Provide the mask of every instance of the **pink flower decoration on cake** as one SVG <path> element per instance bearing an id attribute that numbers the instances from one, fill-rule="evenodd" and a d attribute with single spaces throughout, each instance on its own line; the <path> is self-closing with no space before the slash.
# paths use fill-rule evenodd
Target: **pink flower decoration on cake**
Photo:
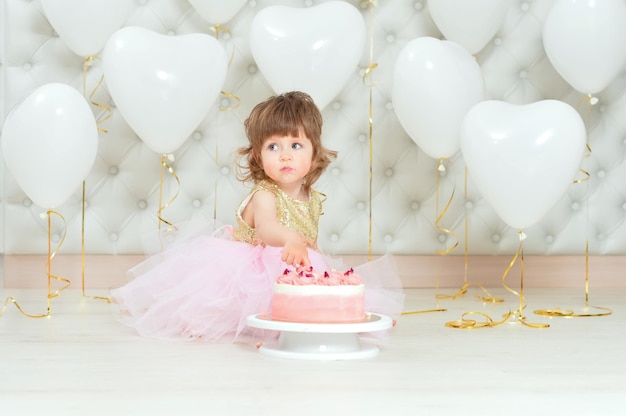
<path id="1" fill-rule="evenodd" d="M 344 273 L 344 284 L 351 285 L 357 285 L 362 284 L 362 277 L 356 273 L 354 271 L 351 267 L 349 270 Z"/>
<path id="2" fill-rule="evenodd" d="M 294 285 L 307 285 L 316 284 L 316 280 L 314 275 L 312 273 L 301 270 L 301 271 L 294 273 Z"/>
<path id="3" fill-rule="evenodd" d="M 306 268 L 299 268 L 296 270 L 286 268 L 281 276 L 277 277 L 276 282 L 282 284 L 287 284 L 300 286 L 307 285 L 337 286 L 342 285 L 357 285 L 362 284 L 362 279 L 360 275 L 356 274 L 352 268 L 345 272 L 341 272 L 336 270 L 326 271 L 322 273 L 316 271 L 311 267 Z"/>
<path id="4" fill-rule="evenodd" d="M 326 279 L 328 285 L 338 286 L 343 284 L 343 280 L 342 273 L 337 271 L 338 270 L 332 270 L 326 273 L 328 276 Z"/>
<path id="5" fill-rule="evenodd" d="M 317 280 L 318 281 L 318 285 L 329 286 L 337 286 L 335 285 L 341 284 L 332 276 L 334 275 L 327 273 L 329 272 L 324 272 L 324 274 L 319 276 Z"/>

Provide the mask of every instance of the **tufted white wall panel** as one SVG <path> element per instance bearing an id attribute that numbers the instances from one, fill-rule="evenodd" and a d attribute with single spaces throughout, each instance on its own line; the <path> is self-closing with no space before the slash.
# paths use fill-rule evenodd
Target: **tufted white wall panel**
<path id="1" fill-rule="evenodd" d="M 395 116 L 390 94 L 395 59 L 406 42 L 420 36 L 442 37 L 429 15 L 427 0 L 378 0 L 371 26 L 369 13 L 360 0 L 349 0 L 361 13 L 373 40 L 374 60 L 379 66 L 373 71 L 373 182 L 371 198 L 372 252 L 423 255 L 460 244 L 451 254 L 514 254 L 518 244 L 517 231 L 504 225 L 466 176 L 462 154 L 453 157 L 445 174 L 437 180 L 436 161 L 424 154 L 407 135 Z M 598 95 L 600 102 L 589 109 L 577 105 L 583 96 L 571 88 L 554 70 L 544 52 L 541 37 L 542 22 L 553 0 L 512 0 L 501 30 L 476 58 L 483 71 L 489 98 L 521 104 L 549 98 L 561 100 L 577 108 L 586 123 L 592 155 L 583 162 L 591 180 L 573 185 L 542 221 L 526 231 L 525 251 L 531 254 L 584 254 L 587 239 L 591 254 L 626 254 L 626 146 L 624 74 Z M 248 44 L 248 28 L 257 11 L 276 3 L 304 8 L 320 4 L 322 0 L 249 0 L 218 37 L 232 58 L 224 90 L 240 98 L 240 106 L 227 112 L 219 109 L 232 107 L 237 101 L 222 96 L 201 125 L 178 151 L 172 165 L 180 180 L 179 195 L 162 214 L 169 222 L 214 218 L 232 224 L 235 207 L 248 190 L 235 179 L 233 150 L 245 142 L 242 124 L 253 105 L 274 93 L 254 63 Z M 103 122 L 97 160 L 85 183 L 85 249 L 87 253 L 130 254 L 142 252 L 140 235 L 156 229 L 161 165 L 160 156 L 148 149 L 128 126 L 107 93 L 106 80 L 93 99 L 112 108 L 111 118 Z M 350 80 L 323 112 L 325 120 L 324 142 L 340 154 L 316 186 L 329 196 L 321 223 L 320 245 L 331 254 L 367 254 L 370 221 L 369 194 L 370 137 L 368 120 L 370 89 L 361 79 L 369 63 L 369 44 Z M 64 82 L 83 92 L 83 58 L 72 53 L 48 22 L 37 0 L 5 0 L 2 4 L 2 65 L 0 114 L 4 116 L 15 103 L 41 85 L 50 82 Z M 46 253 L 48 233 L 47 220 L 40 218 L 43 208 L 33 205 L 3 166 L 2 173 L 2 252 L 8 254 Z M 211 25 L 202 19 L 186 0 L 131 0 L 134 6 L 125 26 L 142 26 L 162 34 L 179 35 L 198 32 L 214 34 Z M 80 253 L 82 189 L 77 189 L 73 197 L 58 210 L 66 222 L 53 218 L 51 241 L 58 242 L 66 224 L 67 235 L 62 253 Z M 87 94 L 94 90 L 102 74 L 102 62 L 97 59 L 87 71 Z M 437 230 L 434 221 L 456 187 L 455 198 L 439 225 L 453 231 L 457 237 Z M 169 196 L 176 190 L 176 183 L 166 174 L 164 184 Z M 94 106 L 94 113 L 100 117 L 104 111 Z"/>

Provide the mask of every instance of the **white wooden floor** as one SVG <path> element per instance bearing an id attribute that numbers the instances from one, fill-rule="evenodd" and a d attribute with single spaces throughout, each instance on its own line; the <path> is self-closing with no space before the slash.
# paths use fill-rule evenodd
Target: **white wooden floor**
<path id="1" fill-rule="evenodd" d="M 569 308 L 580 313 L 585 305 L 584 289 L 527 289 L 524 315 L 528 323 L 550 324 L 548 328 L 538 329 L 516 323 L 515 318 L 495 327 L 469 330 L 450 328 L 445 323 L 458 320 L 465 311 L 482 311 L 497 320 L 509 309 L 516 310 L 520 300 L 502 288 L 489 289 L 493 295 L 505 298 L 505 303 L 493 309 L 474 297 L 483 293 L 476 289 L 457 299 L 436 301 L 434 289 L 408 289 L 407 311 L 443 308 L 447 311 L 404 315 L 377 357 L 362 360 L 318 361 L 270 358 L 251 346 L 160 342 L 141 338 L 115 320 L 105 302 L 82 297 L 80 289 L 68 289 L 51 301 L 51 317 L 37 319 L 25 317 L 10 303 L 0 321 L 0 414 L 7 415 L 374 415 L 626 415 L 626 289 L 601 288 L 590 292 L 590 304 L 611 308 L 610 316 L 575 318 L 548 318 L 532 313 L 537 309 Z M 46 291 L 34 289 L 2 289 L 2 299 L 13 296 L 28 313 L 46 313 Z M 87 295 L 107 295 L 101 289 Z"/>

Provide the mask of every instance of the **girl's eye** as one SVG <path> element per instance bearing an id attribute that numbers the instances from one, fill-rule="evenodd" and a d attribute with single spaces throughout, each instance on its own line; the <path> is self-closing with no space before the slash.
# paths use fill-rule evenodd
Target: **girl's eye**
<path id="1" fill-rule="evenodd" d="M 299 143 L 293 143 L 292 146 L 293 149 L 301 149 L 302 147 L 303 146 Z"/>
<path id="2" fill-rule="evenodd" d="M 278 145 L 276 144 L 269 144 L 268 147 L 269 150 L 276 150 L 278 149 Z"/>

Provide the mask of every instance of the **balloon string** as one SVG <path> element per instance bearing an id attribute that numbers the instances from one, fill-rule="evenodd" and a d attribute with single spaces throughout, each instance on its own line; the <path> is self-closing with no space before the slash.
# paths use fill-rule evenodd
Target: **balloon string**
<path id="1" fill-rule="evenodd" d="M 215 33 L 216 40 L 219 40 L 219 35 L 220 31 L 224 32 L 226 34 L 230 35 L 231 33 L 227 28 L 219 24 L 216 24 L 212 29 Z M 232 51 L 231 49 L 230 57 L 227 64 L 227 67 L 229 70 L 234 60 L 235 52 L 235 48 L 233 43 Z M 231 96 L 237 98 L 237 100 L 239 100 L 236 96 Z M 227 93 L 221 92 L 225 95 Z"/>
<path id="2" fill-rule="evenodd" d="M 239 97 L 229 92 L 221 91 L 220 93 L 225 96 L 233 99 L 237 102 L 235 104 L 229 107 L 224 107 L 220 106 L 219 109 L 221 111 L 230 111 L 235 109 L 239 106 L 241 101 Z M 229 29 L 222 25 L 216 24 L 210 29 L 215 33 L 215 37 L 218 41 L 220 37 L 220 32 L 224 32 L 226 34 L 230 35 L 231 33 Z M 227 68 L 230 69 L 231 66 L 234 59 L 235 53 L 235 48 L 233 47 L 227 64 Z"/>
<path id="3" fill-rule="evenodd" d="M 83 180 L 82 187 L 81 222 L 81 290 L 82 296 L 91 299 L 103 300 L 109 302 L 108 297 L 92 296 L 86 296 L 85 283 L 85 220 L 86 182 Z M 94 99 L 95 94 L 102 84 L 104 79 L 104 75 L 100 77 L 100 78 L 97 84 L 89 96 L 90 103 L 104 111 L 103 116 L 102 114 L 97 118 L 96 123 L 98 127 L 98 131 L 104 133 L 108 133 L 108 131 L 100 126 L 103 122 L 111 118 L 112 111 L 109 106 L 96 102 Z M 92 65 L 94 60 L 100 59 L 97 55 L 92 55 L 85 58 L 83 65 L 83 94 L 86 94 L 87 85 L 87 68 Z"/>
<path id="4" fill-rule="evenodd" d="M 466 294 L 468 289 L 469 285 L 466 281 L 458 290 L 457 292 L 451 295 L 436 293 L 436 298 L 440 300 L 449 299 L 455 299 L 462 296 Z"/>
<path id="5" fill-rule="evenodd" d="M 218 195 L 218 181 L 214 179 L 214 193 L 213 214 L 213 220 L 217 220 Z M 215 165 L 219 167 L 219 138 L 216 139 L 215 150 Z"/>
<path id="6" fill-rule="evenodd" d="M 587 238 L 585 248 L 585 306 L 589 306 L 589 242 Z"/>
<path id="7" fill-rule="evenodd" d="M 51 299 L 60 296 L 61 292 L 68 288 L 70 285 L 70 280 L 53 274 L 51 272 L 51 262 L 64 242 L 66 235 L 66 222 L 63 216 L 57 212 L 52 210 L 48 210 L 45 215 L 47 216 L 48 232 L 48 256 L 45 266 L 47 278 L 47 308 L 46 313 L 40 314 L 31 314 L 26 312 L 25 310 L 14 297 L 8 297 L 6 298 L 0 311 L 0 317 L 4 316 L 9 304 L 13 304 L 20 313 L 25 316 L 31 318 L 43 318 L 51 315 Z M 63 233 L 60 241 L 53 251 L 51 249 L 51 215 L 57 215 L 63 222 Z M 53 279 L 65 283 L 62 287 L 53 292 L 51 288 L 51 282 Z"/>
<path id="8" fill-rule="evenodd" d="M 487 327 L 493 327 L 498 326 L 506 322 L 512 316 L 512 312 L 509 312 L 503 315 L 503 319 L 500 321 L 494 321 L 488 314 L 477 311 L 471 311 L 469 312 L 464 312 L 459 320 L 446 322 L 445 326 L 450 328 L 463 329 L 475 329 Z M 472 319 L 473 316 L 481 317 L 483 320 Z"/>
<path id="9" fill-rule="evenodd" d="M 535 314 L 544 316 L 572 318 L 581 317 L 592 317 L 607 316 L 613 314 L 610 308 L 598 306 L 593 306 L 589 304 L 589 240 L 587 237 L 585 247 L 585 306 L 583 312 L 575 313 L 572 309 L 564 310 L 558 307 L 551 309 L 539 309 L 534 311 Z M 588 94 L 580 100 L 577 107 L 585 101 L 587 105 L 586 120 L 586 124 L 589 124 L 590 107 L 596 103 L 597 99 Z M 590 178 L 589 172 L 580 169 L 587 177 L 583 180 L 575 180 L 574 185 L 586 181 Z M 591 157 L 591 148 L 589 144 L 586 144 L 587 152 L 585 158 Z M 590 307 L 599 311 L 595 313 L 589 311 Z M 587 221 L 589 221 L 588 207 L 587 209 Z"/>
<path id="10" fill-rule="evenodd" d="M 368 246 L 368 260 L 372 259 L 372 242 L 373 226 L 372 205 L 373 183 L 373 87 L 377 84 L 372 81 L 372 71 L 379 66 L 374 61 L 374 10 L 377 0 L 369 0 L 360 3 L 361 7 L 369 9 L 370 42 L 369 49 L 369 65 L 364 71 L 362 80 L 364 84 L 368 86 L 369 90 L 369 112 L 368 116 L 369 128 L 369 223 Z M 446 311 L 446 309 L 441 309 L 437 307 L 436 309 L 417 311 L 410 311 L 401 313 L 404 315 Z M 366 81 L 369 77 L 369 82 Z"/>
<path id="11" fill-rule="evenodd" d="M 221 111 L 230 111 L 235 109 L 239 106 L 241 101 L 239 97 L 231 93 L 224 91 L 220 91 L 221 94 L 236 101 L 235 104 L 229 107 L 224 107 L 220 106 L 219 109 Z M 219 41 L 220 31 L 230 35 L 231 33 L 227 28 L 219 24 L 217 24 L 210 29 L 215 32 L 215 37 Z M 233 47 L 227 64 L 227 68 L 230 69 L 231 66 L 234 59 L 235 53 L 235 48 Z"/>
<path id="12" fill-rule="evenodd" d="M 82 296 L 92 300 L 103 300 L 110 304 L 110 299 L 107 297 L 88 295 L 86 295 L 85 268 L 85 212 L 86 190 L 86 184 L 83 180 L 82 189 L 82 206 L 81 233 L 82 237 L 81 242 L 81 292 Z"/>
<path id="13" fill-rule="evenodd" d="M 401 315 L 410 315 L 427 313 L 438 312 L 445 312 L 446 310 L 447 309 L 437 308 L 435 309 L 419 310 L 411 311 L 407 311 L 401 312 Z"/>
<path id="14" fill-rule="evenodd" d="M 464 283 L 467 283 L 468 279 L 468 274 L 469 252 L 469 233 L 468 218 L 467 209 L 464 209 L 464 240 L 465 244 L 464 251 Z M 467 203 L 468 197 L 468 170 L 467 165 L 465 165 L 464 172 L 464 199 Z"/>
<path id="15" fill-rule="evenodd" d="M 454 197 L 455 191 L 454 188 L 452 192 L 448 201 L 442 211 L 439 214 L 439 200 L 440 182 L 439 178 L 441 172 L 445 172 L 445 167 L 444 163 L 445 159 L 440 159 L 437 170 L 436 179 L 436 207 L 437 215 L 435 223 L 435 227 L 437 230 L 455 238 L 455 242 L 452 246 L 445 250 L 437 250 L 437 254 L 442 255 L 446 255 L 456 249 L 459 243 L 458 240 L 458 235 L 449 229 L 443 227 L 439 224 L 448 211 Z"/>
<path id="16" fill-rule="evenodd" d="M 438 294 L 436 295 L 438 299 L 455 299 L 466 294 L 471 286 L 475 286 L 479 288 L 484 292 L 486 296 L 481 296 L 477 295 L 474 297 L 483 301 L 483 303 L 500 303 L 505 301 L 501 298 L 496 298 L 492 296 L 490 292 L 482 285 L 476 283 L 466 282 L 456 293 L 452 295 L 448 295 Z"/>
<path id="17" fill-rule="evenodd" d="M 592 102 L 595 104 L 596 98 L 589 94 L 584 97 L 578 102 L 577 107 L 578 108 L 584 103 L 586 104 L 585 123 L 587 126 L 589 123 L 589 118 Z M 574 184 L 576 184 L 588 181 L 590 178 L 590 173 L 584 169 L 580 168 L 579 171 L 584 175 L 583 178 L 574 180 Z M 587 141 L 586 145 L 587 152 L 584 156 L 585 159 L 590 158 L 592 151 L 589 143 Z"/>
<path id="18" fill-rule="evenodd" d="M 505 282 L 508 275 L 522 253 L 523 245 L 523 240 L 526 238 L 522 231 L 518 231 L 518 234 L 520 241 L 518 248 L 513 258 L 504 272 L 501 278 L 502 286 L 509 292 L 520 299 L 520 301 L 523 301 L 523 296 L 519 293 L 513 289 L 508 286 Z M 523 271 L 522 274 L 523 277 Z"/>
<path id="19" fill-rule="evenodd" d="M 178 197 L 180 185 L 180 181 L 179 178 L 172 167 L 167 163 L 167 159 L 168 160 L 174 161 L 174 156 L 171 154 L 164 154 L 161 159 L 161 164 L 162 166 L 160 178 L 159 206 L 158 213 L 159 227 L 159 231 L 161 227 L 161 222 L 169 226 L 168 231 L 176 231 L 176 227 L 170 222 L 164 219 L 162 215 L 163 210 L 170 206 L 173 201 Z M 163 196 L 164 174 L 165 170 L 166 171 L 171 174 L 176 181 L 177 189 L 173 197 L 166 203 L 162 205 Z"/>
<path id="20" fill-rule="evenodd" d="M 435 309 L 408 311 L 402 312 L 401 315 L 409 315 L 436 312 L 444 312 L 448 310 L 445 308 L 440 308 L 439 303 L 439 299 L 455 299 L 460 296 L 464 295 L 467 291 L 468 284 L 467 283 L 462 286 L 456 294 L 452 295 L 447 295 L 439 294 L 439 256 L 437 259 L 435 274 L 435 293 L 436 305 Z M 441 166 L 445 171 L 445 167 L 443 164 L 443 159 L 441 159 L 440 164 L 437 170 L 436 179 L 436 211 L 437 217 L 435 223 L 435 228 L 450 235 L 457 236 L 452 231 L 440 226 L 439 223 L 448 210 L 454 195 L 454 189 L 449 200 L 441 214 L 439 212 L 439 172 L 441 172 Z M 443 251 L 437 251 L 437 254 L 446 254 L 452 251 L 458 245 L 458 241 L 451 249 Z"/>
<path id="21" fill-rule="evenodd" d="M 374 58 L 374 10 L 376 6 L 375 1 L 369 0 L 369 1 L 360 3 L 362 8 L 368 8 L 369 12 L 369 25 L 370 31 L 369 54 L 369 65 L 365 70 L 362 78 L 363 82 L 369 89 L 369 111 L 368 115 L 369 135 L 369 190 L 368 197 L 369 215 L 368 219 L 369 223 L 368 240 L 368 261 L 371 261 L 373 249 L 373 216 L 372 212 L 373 188 L 373 88 L 375 84 L 372 80 L 372 71 L 379 65 L 373 62 Z M 366 81 L 369 77 L 369 83 Z"/>
<path id="22" fill-rule="evenodd" d="M 104 122 L 111 118 L 112 113 L 111 108 L 101 103 L 96 102 L 94 99 L 95 94 L 102 84 L 104 80 L 104 75 L 102 75 L 91 93 L 90 92 L 89 99 L 91 104 L 105 111 L 97 117 L 96 122 L 98 126 L 98 131 L 105 133 L 109 131 L 99 126 Z M 87 71 L 88 67 L 92 65 L 93 61 L 100 58 L 94 55 L 86 57 L 83 64 L 83 91 L 86 92 L 87 75 Z"/>
<path id="23" fill-rule="evenodd" d="M 583 178 L 577 179 L 575 179 L 572 183 L 577 184 L 585 182 L 589 180 L 591 175 L 588 171 L 580 167 L 579 172 L 580 172 L 584 175 Z M 586 154 L 582 157 L 585 158 L 589 158 L 591 155 L 591 148 L 588 142 L 585 146 L 587 150 Z"/>
<path id="24" fill-rule="evenodd" d="M 239 97 L 231 93 L 224 91 L 220 91 L 221 94 L 235 101 L 235 104 L 228 107 L 219 106 L 219 111 L 225 112 L 234 110 L 240 106 L 241 101 Z M 224 25 L 216 24 L 211 29 L 215 34 L 216 39 L 220 40 L 220 31 L 230 35 L 232 33 Z M 216 179 L 214 182 L 214 190 L 213 219 L 217 220 L 218 194 L 218 183 Z M 216 140 L 215 151 L 215 162 L 216 166 L 219 166 L 219 140 Z M 235 48 L 233 47 L 231 51 L 227 66 L 229 70 L 231 66 L 235 55 Z"/>
<path id="25" fill-rule="evenodd" d="M 21 306 L 15 298 L 11 297 L 7 297 L 4 302 L 1 310 L 0 311 L 0 317 L 3 317 L 7 308 L 9 303 L 12 303 L 21 314 L 29 318 L 42 318 L 50 316 L 49 310 L 46 314 L 40 314 L 36 315 L 27 313 Z"/>
<path id="26" fill-rule="evenodd" d="M 464 283 L 460 289 L 456 293 L 452 295 L 447 295 L 439 294 L 437 295 L 439 299 L 455 299 L 466 294 L 467 290 L 470 285 L 468 282 L 468 261 L 469 257 L 468 252 L 468 218 L 467 211 L 465 211 L 464 216 L 465 247 L 464 248 Z M 467 182 L 468 172 L 467 167 L 465 167 L 464 188 L 464 198 L 467 202 Z M 480 285 L 479 285 L 490 298 L 492 296 Z M 488 298 L 483 297 L 484 300 Z M 450 201 L 453 199 L 451 197 Z"/>
<path id="27" fill-rule="evenodd" d="M 583 312 L 576 313 L 572 310 L 564 310 L 558 307 L 553 309 L 539 309 L 534 311 L 535 314 L 544 316 L 555 317 L 571 318 L 586 317 L 594 317 L 607 316 L 612 314 L 612 310 L 606 307 L 594 306 L 588 305 Z M 588 312 L 589 308 L 593 308 L 602 312 Z"/>
<path id="28" fill-rule="evenodd" d="M 239 97 L 231 93 L 224 91 L 219 92 L 223 95 L 236 101 L 235 104 L 232 105 L 228 107 L 219 106 L 219 110 L 224 112 L 228 111 L 232 111 L 240 106 L 240 101 L 241 101 Z"/>
<path id="29" fill-rule="evenodd" d="M 551 325 L 542 323 L 532 323 L 527 321 L 525 315 L 524 317 L 523 310 L 525 309 L 525 305 L 523 305 L 524 295 L 524 262 L 523 245 L 523 241 L 526 237 L 524 233 L 520 230 L 518 231 L 520 238 L 520 246 L 519 250 L 521 254 L 520 279 L 519 309 L 515 311 L 515 315 L 519 323 L 525 326 L 538 329 L 547 328 Z"/>
<path id="30" fill-rule="evenodd" d="M 219 41 L 220 31 L 230 35 L 231 33 L 229 29 L 224 26 L 220 24 L 217 24 L 209 29 L 215 33 L 215 36 Z"/>
<path id="31" fill-rule="evenodd" d="M 589 270 L 588 266 L 589 260 L 589 240 L 587 235 L 585 247 L 585 303 L 588 307 L 589 289 Z M 591 108 L 592 100 L 593 99 L 589 93 L 588 95 L 579 101 L 578 105 L 579 107 L 582 102 L 586 102 L 586 124 L 588 127 Z M 579 183 L 588 181 L 590 178 L 590 173 L 581 168 L 580 170 L 587 176 L 584 180 L 574 181 L 574 184 L 579 184 Z M 590 158 L 591 154 L 591 147 L 587 141 L 586 146 L 587 152 L 583 158 Z M 589 220 L 588 199 L 586 199 L 585 208 L 586 206 L 586 220 L 588 224 Z M 587 183 L 587 192 L 589 189 L 589 183 Z M 588 226 L 586 231 L 588 234 Z"/>
<path id="32" fill-rule="evenodd" d="M 236 101 L 236 103 L 228 107 L 219 106 L 219 111 L 225 112 L 233 110 L 240 106 L 241 101 L 239 97 L 233 94 L 221 90 L 221 94 Z M 217 218 L 218 196 L 218 182 L 216 179 L 214 182 L 214 193 L 213 218 L 215 221 Z M 215 162 L 216 166 L 219 166 L 219 136 L 216 140 L 215 149 Z"/>
<path id="33" fill-rule="evenodd" d="M 456 234 L 450 230 L 441 226 L 440 223 L 448 210 L 454 197 L 455 189 L 453 189 L 452 193 L 446 205 L 440 214 L 439 209 L 440 179 L 440 173 L 445 171 L 444 159 L 442 158 L 439 162 L 436 174 L 436 206 L 435 204 L 436 213 L 435 228 L 439 231 L 454 237 L 457 240 L 453 246 L 445 250 L 437 250 L 437 255 L 445 255 L 453 251 L 458 245 L 458 239 Z M 436 292 L 435 296 L 437 300 L 455 298 L 464 294 L 464 288 L 461 288 L 455 295 L 443 295 L 438 293 L 439 289 L 439 261 L 437 258 L 436 271 Z"/>
<path id="34" fill-rule="evenodd" d="M 66 289 L 70 286 L 70 280 L 51 274 L 51 262 L 64 242 L 66 237 L 66 225 L 64 217 L 59 213 L 52 210 L 47 210 L 48 224 L 48 259 L 46 263 L 46 267 L 48 279 L 48 300 L 60 296 L 60 292 Z M 52 214 L 57 216 L 64 222 L 63 233 L 59 242 L 52 253 L 51 251 L 51 240 L 50 236 L 51 230 L 51 218 Z M 54 292 L 51 292 L 51 280 L 53 279 L 65 283 L 64 286 Z M 48 303 L 48 313 L 50 310 L 50 306 Z"/>
<path id="35" fill-rule="evenodd" d="M 547 324 L 531 323 L 527 321 L 523 314 L 525 307 L 523 304 L 524 298 L 523 292 L 524 284 L 524 265 L 523 242 L 526 236 L 521 230 L 518 233 L 520 241 L 518 248 L 513 258 L 504 272 L 501 279 L 503 287 L 508 291 L 519 298 L 519 309 L 515 311 L 510 311 L 503 315 L 503 319 L 498 321 L 495 320 L 485 313 L 473 311 L 463 313 L 459 320 L 447 322 L 445 325 L 450 328 L 467 329 L 472 329 L 488 327 L 494 327 L 503 324 L 508 321 L 511 317 L 516 316 L 519 323 L 532 328 L 545 328 L 550 326 Z M 508 275 L 511 270 L 516 263 L 520 258 L 520 289 L 519 293 L 508 286 L 505 282 Z M 483 320 L 471 319 L 470 317 L 478 316 L 483 318 Z M 491 298 L 494 302 L 497 300 Z"/>

